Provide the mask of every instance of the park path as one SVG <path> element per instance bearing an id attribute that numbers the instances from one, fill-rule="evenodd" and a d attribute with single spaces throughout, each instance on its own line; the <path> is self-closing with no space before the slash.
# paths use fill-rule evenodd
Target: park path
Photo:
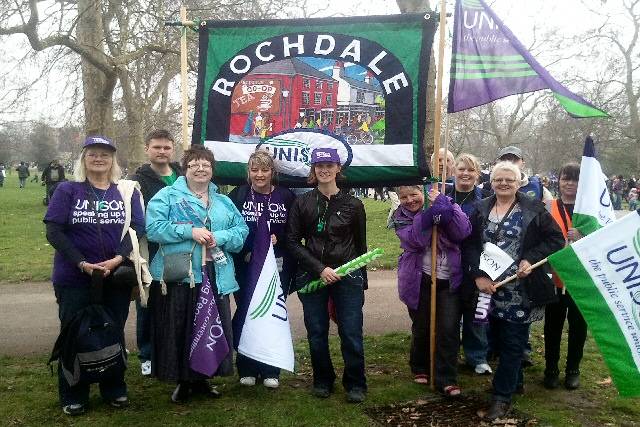
<path id="1" fill-rule="evenodd" d="M 17 356 L 32 354 L 47 354 L 51 349 L 59 331 L 59 323 L 57 315 L 57 307 L 51 284 L 47 282 L 34 283 L 6 284 L 0 285 L 0 355 Z M 410 322 L 405 305 L 400 302 L 397 295 L 396 270 L 384 271 L 369 271 L 369 289 L 365 292 L 364 329 L 366 334 L 375 335 L 393 331 L 410 331 Z M 287 302 L 294 340 L 306 338 L 303 320 L 301 304 L 297 296 L 292 295 Z M 126 328 L 127 347 L 131 350 L 136 350 L 135 337 L 135 321 L 136 315 L 135 306 L 132 302 Z M 336 326 L 332 324 L 332 333 L 336 334 Z"/>

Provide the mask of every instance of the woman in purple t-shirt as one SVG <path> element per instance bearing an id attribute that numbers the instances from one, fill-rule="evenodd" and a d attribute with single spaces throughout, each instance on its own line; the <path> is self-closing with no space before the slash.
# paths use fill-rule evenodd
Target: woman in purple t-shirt
<path id="1" fill-rule="evenodd" d="M 256 150 L 248 159 L 248 177 L 249 185 L 244 185 L 234 188 L 229 196 L 240 212 L 249 228 L 249 234 L 241 251 L 233 256 L 236 269 L 236 276 L 240 289 L 234 294 L 237 306 L 233 320 L 234 344 L 237 351 L 245 320 L 256 284 L 249 281 L 251 268 L 262 268 L 253 264 L 261 262 L 251 257 L 252 252 L 256 246 L 256 241 L 259 219 L 264 215 L 268 215 L 262 225 L 268 224 L 277 264 L 283 293 L 282 298 L 286 299 L 296 263 L 285 247 L 285 231 L 289 210 L 296 196 L 288 188 L 274 185 L 276 178 L 276 170 L 273 158 L 266 150 Z M 264 386 L 270 388 L 278 388 L 280 369 L 253 359 L 237 352 L 236 362 L 241 385 L 253 386 L 260 377 Z"/>
<path id="2" fill-rule="evenodd" d="M 85 140 L 81 154 L 75 169 L 75 181 L 62 182 L 53 194 L 44 219 L 48 241 L 56 251 L 54 256 L 52 280 L 59 309 L 59 316 L 62 326 L 70 321 L 77 312 L 91 303 L 91 275 L 97 270 L 102 272 L 105 278 L 102 303 L 108 308 L 124 334 L 124 325 L 127 319 L 131 290 L 130 286 L 114 282 L 112 274 L 132 250 L 131 240 L 128 235 L 121 239 L 126 217 L 125 206 L 116 184 L 122 174 L 116 160 L 114 143 L 104 137 L 90 137 Z M 59 394 L 63 412 L 68 415 L 78 415 L 84 413 L 89 397 L 89 384 L 81 383 L 70 387 L 59 367 L 58 371 Z M 103 399 L 112 406 L 119 408 L 128 406 L 127 389 L 123 374 L 100 383 L 100 391 Z M 132 199 L 131 227 L 141 236 L 145 233 L 143 212 L 140 193 L 135 189 Z"/>

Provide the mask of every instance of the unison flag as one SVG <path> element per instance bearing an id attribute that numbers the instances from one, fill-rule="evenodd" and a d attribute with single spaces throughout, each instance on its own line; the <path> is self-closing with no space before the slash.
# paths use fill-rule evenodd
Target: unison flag
<path id="1" fill-rule="evenodd" d="M 289 187 L 306 186 L 311 150 L 316 147 L 332 147 L 338 150 L 348 186 L 370 186 L 419 183 L 430 174 L 423 143 L 426 118 L 426 96 L 428 68 L 436 20 L 422 15 L 400 15 L 294 20 L 228 21 L 205 21 L 199 28 L 199 73 L 192 143 L 204 143 L 216 155 L 216 182 L 237 185 L 245 183 L 247 158 L 257 148 L 264 148 L 276 159 L 281 183 Z"/>
<path id="2" fill-rule="evenodd" d="M 601 166 L 596 157 L 595 146 L 592 138 L 589 135 L 586 139 L 581 162 L 580 174 L 574 209 L 572 217 L 573 226 L 579 230 L 582 235 L 587 235 L 615 221 L 615 215 L 606 184 L 606 177 L 602 171 Z"/>
<path id="3" fill-rule="evenodd" d="M 597 108 L 559 83 L 536 60 L 488 6 L 483 0 L 456 0 L 448 105 L 448 112 L 452 113 L 488 103 L 506 96 L 546 89 L 552 90 L 555 97 L 569 114 L 574 118 L 597 117 L 608 117 L 607 113 Z"/>
<path id="4" fill-rule="evenodd" d="M 571 294 L 586 321 L 610 371 L 617 388 L 622 396 L 640 396 L 640 210 L 631 213 L 607 227 L 591 234 L 549 257 L 549 262 Z"/>
<path id="5" fill-rule="evenodd" d="M 259 219 L 251 257 L 248 268 L 247 283 L 241 291 L 237 311 L 234 317 L 234 330 L 239 336 L 237 348 L 239 353 L 263 363 L 293 372 L 294 366 L 294 352 L 284 293 L 282 289 L 267 220 L 269 210 L 265 209 Z"/>

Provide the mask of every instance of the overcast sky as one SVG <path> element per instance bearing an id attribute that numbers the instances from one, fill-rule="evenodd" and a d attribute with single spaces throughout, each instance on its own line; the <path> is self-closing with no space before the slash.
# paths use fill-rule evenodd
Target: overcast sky
<path id="1" fill-rule="evenodd" d="M 527 46 L 533 41 L 534 29 L 555 29 L 557 34 L 567 38 L 574 34 L 576 27 L 581 30 L 598 25 L 600 19 L 587 11 L 581 0 L 496 0 L 488 2 L 495 12 L 519 39 Z M 29 111 L 26 116 L 0 113 L 0 120 L 44 119 L 52 124 L 59 120 L 58 112 L 62 110 L 56 86 L 66 76 L 57 76 L 46 83 L 38 84 L 32 92 Z M 349 15 L 367 15 L 400 13 L 395 0 L 318 0 L 318 4 L 330 4 L 330 13 Z M 6 59 L 21 54 L 13 47 L 25 38 L 19 36 L 14 36 L 10 38 L 3 37 L 0 46 L 0 54 L 5 60 L 0 70 L 6 70 L 7 64 Z M 24 81 L 26 76 L 35 75 L 36 71 L 31 67 L 17 73 L 17 82 Z M 447 12 L 453 13 L 455 0 L 447 0 Z M 0 81 L 0 91 L 6 92 L 10 87 L 10 83 Z M 554 65 L 555 71 L 567 66 L 566 62 Z M 588 4 L 599 5 L 600 0 L 585 0 Z M 431 0 L 432 7 L 439 7 L 439 0 Z M 448 28 L 452 27 L 453 19 L 451 16 L 448 20 Z M 196 45 L 192 43 L 189 49 L 197 49 Z M 545 65 L 545 58 L 537 57 Z M 450 51 L 449 45 L 446 51 Z M 445 75 L 445 86 L 447 80 Z"/>

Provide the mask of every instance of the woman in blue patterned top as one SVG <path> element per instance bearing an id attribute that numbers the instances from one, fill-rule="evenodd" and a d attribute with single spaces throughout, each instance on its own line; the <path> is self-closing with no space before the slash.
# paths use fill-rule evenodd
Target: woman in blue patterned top
<path id="1" fill-rule="evenodd" d="M 543 319 L 545 305 L 556 300 L 553 283 L 548 276 L 546 266 L 531 270 L 530 266 L 564 247 L 564 239 L 561 231 L 541 201 L 533 199 L 518 191 L 521 176 L 517 167 L 509 162 L 499 162 L 493 168 L 490 179 L 495 194 L 477 203 L 475 211 L 471 214 L 472 234 L 463 245 L 463 264 L 468 274 L 475 282 L 478 290 L 492 295 L 490 316 L 500 330 L 497 345 L 501 354 L 493 381 L 493 400 L 486 418 L 492 420 L 507 414 L 510 409 L 512 395 L 523 383 L 522 357 L 527 342 L 530 323 Z M 480 267 L 480 257 L 486 243 L 493 243 L 512 257 L 515 262 L 496 280 L 515 274 L 519 275 L 517 279 L 499 288 Z"/>

